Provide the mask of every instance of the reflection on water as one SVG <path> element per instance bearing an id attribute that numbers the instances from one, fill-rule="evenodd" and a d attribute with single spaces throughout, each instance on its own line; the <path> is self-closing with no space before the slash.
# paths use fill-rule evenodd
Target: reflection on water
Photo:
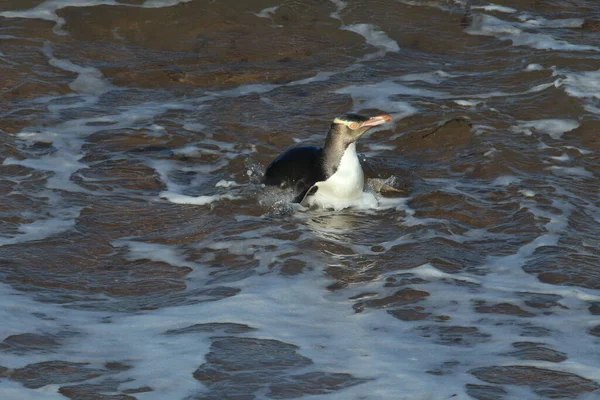
<path id="1" fill-rule="evenodd" d="M 345 242 L 349 242 L 352 238 L 351 233 L 364 225 L 363 220 L 365 216 L 349 214 L 344 212 L 332 213 L 329 212 L 319 216 L 311 217 L 306 221 L 306 225 L 311 229 L 314 234 L 321 238 L 344 243 Z"/>

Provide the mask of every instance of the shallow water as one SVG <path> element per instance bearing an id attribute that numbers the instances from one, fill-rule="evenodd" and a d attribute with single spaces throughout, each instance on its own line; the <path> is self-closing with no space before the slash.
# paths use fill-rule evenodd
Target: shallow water
<path id="1" fill-rule="evenodd" d="M 0 3 L 1 130 L 0 323 L 0 398 L 5 399 L 483 399 L 600 398 L 600 183 L 600 18 L 600 4 L 590 0 L 495 1 L 397 0 L 353 1 L 289 0 L 244 1 L 112 0 L 13 0 Z M 309 210 L 290 204 L 291 194 L 259 184 L 263 168 L 285 148 L 300 143 L 321 144 L 331 119 L 349 111 L 366 114 L 391 113 L 394 122 L 371 131 L 357 144 L 370 184 L 362 200 L 342 211 Z M 398 189 L 387 194 L 373 191 L 375 177 Z"/>

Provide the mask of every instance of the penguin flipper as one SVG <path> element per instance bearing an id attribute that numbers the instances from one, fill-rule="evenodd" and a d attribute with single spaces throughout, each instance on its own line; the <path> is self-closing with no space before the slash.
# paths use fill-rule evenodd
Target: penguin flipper
<path id="1" fill-rule="evenodd" d="M 303 206 L 308 207 L 309 205 L 307 202 L 309 198 L 309 197 L 313 196 L 317 193 L 318 189 L 318 184 L 317 186 L 316 184 L 311 186 L 305 190 L 298 196 L 294 199 L 294 202 L 299 203 Z"/>

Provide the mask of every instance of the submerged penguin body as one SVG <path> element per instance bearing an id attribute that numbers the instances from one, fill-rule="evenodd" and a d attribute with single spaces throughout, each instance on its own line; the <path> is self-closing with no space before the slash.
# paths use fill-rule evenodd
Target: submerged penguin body
<path id="1" fill-rule="evenodd" d="M 370 128 L 392 120 L 390 116 L 385 114 L 370 118 L 354 114 L 348 114 L 335 119 L 330 128 L 323 148 L 312 146 L 301 146 L 290 149 L 278 156 L 267 168 L 265 174 L 265 184 L 292 188 L 296 196 L 293 202 L 298 202 L 305 206 L 318 205 L 322 207 L 331 207 L 338 208 L 336 204 L 351 201 L 360 198 L 364 184 L 364 174 L 356 152 L 356 140 Z"/>

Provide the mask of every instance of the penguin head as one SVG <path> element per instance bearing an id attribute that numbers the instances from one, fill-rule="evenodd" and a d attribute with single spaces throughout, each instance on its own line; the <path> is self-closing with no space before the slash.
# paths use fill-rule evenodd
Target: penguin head
<path id="1" fill-rule="evenodd" d="M 342 139 L 345 144 L 348 145 L 354 142 L 364 134 L 369 129 L 375 126 L 391 121 L 392 119 L 391 115 L 383 114 L 372 117 L 366 117 L 356 114 L 345 114 L 334 119 L 330 128 L 330 135 L 334 134 L 337 138 Z"/>

